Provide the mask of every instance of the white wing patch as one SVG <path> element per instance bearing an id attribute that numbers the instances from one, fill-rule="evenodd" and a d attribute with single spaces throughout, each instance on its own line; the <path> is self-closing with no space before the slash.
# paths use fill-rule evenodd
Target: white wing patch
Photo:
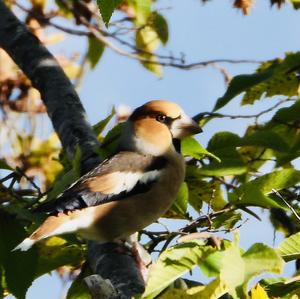
<path id="1" fill-rule="evenodd" d="M 149 182 L 159 178 L 161 174 L 161 171 L 155 170 L 151 171 L 149 171 L 145 173 L 137 172 L 116 172 L 112 174 L 116 183 L 115 186 L 112 191 L 112 194 L 118 194 L 124 191 L 129 192 L 135 187 L 138 182 L 144 183 L 145 184 Z"/>

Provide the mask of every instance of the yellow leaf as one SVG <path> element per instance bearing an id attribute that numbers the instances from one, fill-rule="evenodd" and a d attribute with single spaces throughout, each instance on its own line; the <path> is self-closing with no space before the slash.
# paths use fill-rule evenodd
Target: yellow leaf
<path id="1" fill-rule="evenodd" d="M 270 299 L 267 294 L 263 287 L 260 286 L 260 284 L 258 284 L 252 288 L 251 293 L 251 299 Z"/>

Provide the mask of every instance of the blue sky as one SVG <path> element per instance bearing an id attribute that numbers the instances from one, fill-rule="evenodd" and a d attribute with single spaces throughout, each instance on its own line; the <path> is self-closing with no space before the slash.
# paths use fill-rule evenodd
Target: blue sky
<path id="1" fill-rule="evenodd" d="M 263 0 L 258 0 L 249 16 L 245 17 L 240 11 L 232 8 L 232 1 L 223 1 L 213 0 L 204 5 L 198 0 L 167 0 L 160 1 L 157 7 L 163 9 L 162 14 L 169 20 L 170 38 L 166 48 L 161 51 L 167 55 L 171 50 L 175 54 L 185 53 L 187 62 L 192 62 L 220 58 L 245 59 L 265 60 L 283 56 L 285 52 L 299 50 L 299 30 L 300 12 L 294 10 L 287 4 L 280 11 L 276 7 L 270 8 L 269 1 Z M 80 91 L 81 98 L 91 122 L 95 123 L 105 116 L 111 109 L 113 105 L 124 104 L 135 107 L 150 99 L 161 98 L 169 99 L 178 103 L 184 108 L 189 115 L 211 110 L 217 98 L 223 94 L 226 89 L 223 78 L 218 71 L 209 67 L 191 71 L 186 71 L 169 68 L 164 69 L 164 77 L 159 79 L 146 70 L 135 61 L 117 55 L 107 48 L 101 61 L 94 71 L 87 74 Z M 263 242 L 272 245 L 273 239 L 273 232 L 268 222 L 267 213 L 262 213 L 263 223 L 252 218 L 241 230 L 241 246 L 247 248 L 254 242 Z M 61 284 L 54 273 L 51 278 L 47 275 L 35 282 L 28 292 L 27 299 L 47 299 L 60 298 Z M 199 139 L 204 146 L 216 131 L 227 130 L 242 134 L 248 122 L 237 120 L 224 120 L 212 121 L 204 130 Z M 267 107 L 271 100 L 265 100 L 254 107 L 250 106 L 240 108 L 238 98 L 221 111 L 230 114 L 252 113 Z M 85 45 L 77 38 L 68 38 L 66 42 L 55 48 L 56 52 L 67 53 L 71 50 L 81 51 Z M 252 72 L 256 66 L 252 64 L 233 65 L 223 64 L 232 75 Z M 291 274 L 292 266 L 286 270 Z M 279 235 L 277 242 L 281 239 Z"/>

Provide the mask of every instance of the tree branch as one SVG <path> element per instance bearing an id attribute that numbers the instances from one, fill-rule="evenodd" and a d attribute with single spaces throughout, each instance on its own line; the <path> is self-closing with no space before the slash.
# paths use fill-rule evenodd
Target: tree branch
<path id="1" fill-rule="evenodd" d="M 78 144 L 80 148 L 82 157 L 82 172 L 84 173 L 99 163 L 100 159 L 94 152 L 95 147 L 99 146 L 97 139 L 92 130 L 90 125 L 87 120 L 85 111 L 74 88 L 55 59 L 33 34 L 30 33 L 24 24 L 19 21 L 11 11 L 7 8 L 2 0 L 0 0 L 0 45 L 11 57 L 32 82 L 33 86 L 39 90 L 43 101 L 47 109 L 49 116 L 65 150 L 71 159 L 74 155 Z M 100 245 L 92 242 L 89 250 L 88 261 L 95 271 L 105 279 L 109 278 L 114 286 L 118 293 L 117 298 L 130 298 L 134 295 L 142 293 L 144 289 L 144 283 L 133 258 L 127 255 L 106 250 L 107 244 Z"/>

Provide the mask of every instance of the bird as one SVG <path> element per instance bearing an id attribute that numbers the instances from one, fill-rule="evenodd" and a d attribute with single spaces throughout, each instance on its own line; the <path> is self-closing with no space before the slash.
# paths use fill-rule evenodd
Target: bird
<path id="1" fill-rule="evenodd" d="M 180 151 L 180 139 L 202 132 L 201 127 L 190 117 L 186 114 L 178 104 L 165 100 L 152 100 L 135 109 L 128 119 L 124 124 L 119 143 L 118 149 L 115 154 L 102 162 L 89 172 L 80 178 L 54 200 L 40 204 L 37 208 L 37 212 L 44 213 L 48 216 L 43 223 L 28 237 L 21 242 L 14 250 L 26 251 L 39 241 L 52 236 L 70 233 L 77 233 L 81 238 L 103 242 L 110 242 L 118 240 L 124 240 L 136 232 L 141 230 L 154 222 L 166 212 L 171 206 L 185 177 L 185 161 Z"/>

